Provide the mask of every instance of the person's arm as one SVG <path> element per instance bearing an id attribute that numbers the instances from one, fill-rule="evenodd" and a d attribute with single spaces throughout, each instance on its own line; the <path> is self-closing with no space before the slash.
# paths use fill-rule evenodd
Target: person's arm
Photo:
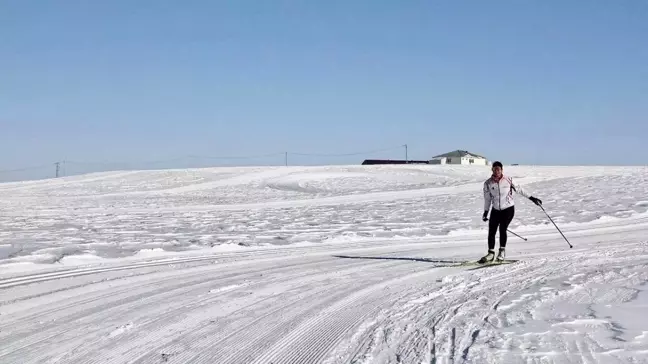
<path id="1" fill-rule="evenodd" d="M 491 207 L 492 199 L 492 197 L 489 190 L 488 182 L 486 181 L 483 186 L 484 202 L 484 207 L 483 220 L 486 221 L 487 219 L 488 213 Z"/>
<path id="2" fill-rule="evenodd" d="M 512 178 L 510 180 L 511 188 L 516 192 L 524 197 L 525 197 L 531 200 L 531 201 L 537 205 L 541 205 L 542 201 L 539 199 L 531 195 L 523 188 L 518 184 L 514 182 Z"/>

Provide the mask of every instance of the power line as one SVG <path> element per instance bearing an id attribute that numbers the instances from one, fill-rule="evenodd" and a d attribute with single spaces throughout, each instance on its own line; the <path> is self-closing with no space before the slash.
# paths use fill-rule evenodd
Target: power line
<path id="1" fill-rule="evenodd" d="M 290 153 L 290 154 L 302 156 L 316 156 L 325 157 L 348 156 L 353 156 L 367 154 L 377 153 L 379 152 L 390 151 L 402 148 L 402 146 L 397 146 L 399 147 L 393 147 L 382 149 L 368 151 L 348 153 L 336 154 L 326 154 L 304 153 Z"/>
<path id="2" fill-rule="evenodd" d="M 379 152 L 390 151 L 401 148 L 402 146 L 393 147 L 367 151 L 348 153 L 340 153 L 330 154 L 314 153 L 292 152 L 282 152 L 244 156 L 218 156 L 190 155 L 168 159 L 149 161 L 114 162 L 96 161 L 92 162 L 86 161 L 79 161 L 67 160 L 66 163 L 71 165 L 100 166 L 128 165 L 132 164 L 143 165 L 159 164 L 175 162 L 189 159 L 216 160 L 248 160 L 272 157 L 284 156 L 284 160 L 287 165 L 288 155 L 302 156 L 325 157 L 335 157 L 352 156 L 375 153 Z"/>
<path id="3" fill-rule="evenodd" d="M 159 160 L 149 161 L 114 162 L 98 162 L 76 161 L 66 161 L 66 163 L 77 165 L 84 165 L 88 166 L 93 165 L 97 166 L 120 165 L 124 165 L 135 164 L 142 165 L 159 164 L 175 162 L 190 159 L 217 160 L 247 160 L 264 158 L 283 155 L 285 154 L 281 152 L 279 153 L 273 153 L 260 155 L 240 156 L 212 156 L 190 155 L 175 158 Z"/>
<path id="4" fill-rule="evenodd" d="M 202 156 L 198 156 L 192 155 L 188 156 L 188 157 L 196 159 L 208 159 L 227 160 L 236 159 L 241 160 L 248 159 L 257 159 L 278 156 L 283 155 L 288 152 L 279 152 L 277 153 L 273 153 L 260 155 L 246 156 L 232 156 L 222 157 Z"/>
<path id="5" fill-rule="evenodd" d="M 28 171 L 32 170 L 43 169 L 50 167 L 50 164 L 46 164 L 46 165 L 37 166 L 21 168 L 17 169 L 4 170 L 0 170 L 0 173 L 12 173 Z"/>
<path id="6" fill-rule="evenodd" d="M 364 155 L 388 151 L 391 151 L 405 147 L 405 158 L 408 159 L 408 144 L 400 144 L 402 145 L 392 147 L 373 150 L 345 153 L 323 153 L 285 152 L 280 152 L 256 155 L 240 156 L 217 156 L 189 155 L 173 158 L 145 161 L 131 161 L 127 162 L 119 161 L 83 161 L 65 160 L 62 162 L 58 161 L 54 163 L 56 178 L 61 176 L 61 166 L 65 175 L 67 175 L 67 165 L 83 167 L 101 167 L 106 168 L 119 166 L 146 165 L 151 165 L 178 162 L 189 159 L 196 160 L 250 160 L 283 156 L 284 164 L 288 167 L 289 156 L 326 157 L 342 157 Z M 4 174 L 22 172 L 50 168 L 52 163 L 38 166 L 34 166 L 22 168 L 0 170 L 0 174 Z M 277 160 L 277 164 L 281 163 Z"/>

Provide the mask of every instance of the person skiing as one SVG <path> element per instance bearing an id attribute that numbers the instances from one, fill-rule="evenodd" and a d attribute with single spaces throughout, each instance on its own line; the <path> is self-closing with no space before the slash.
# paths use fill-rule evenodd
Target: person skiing
<path id="1" fill-rule="evenodd" d="M 477 262 L 481 263 L 485 263 L 494 259 L 495 255 L 495 236 L 498 229 L 500 234 L 499 241 L 499 252 L 496 258 L 498 262 L 505 259 L 505 251 L 507 240 L 507 229 L 513 218 L 515 213 L 513 194 L 515 192 L 529 199 L 538 206 L 542 204 L 541 200 L 528 194 L 521 186 L 513 182 L 513 178 L 503 175 L 503 166 L 501 162 L 497 161 L 492 164 L 492 176 L 485 181 L 483 185 L 484 205 L 483 221 L 489 221 L 488 240 L 488 253 Z M 491 211 L 490 222 L 488 218 L 489 209 Z"/>

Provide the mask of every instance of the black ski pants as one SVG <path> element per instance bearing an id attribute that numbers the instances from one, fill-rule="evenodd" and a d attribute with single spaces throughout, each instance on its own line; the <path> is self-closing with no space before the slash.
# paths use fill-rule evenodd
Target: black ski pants
<path id="1" fill-rule="evenodd" d="M 495 237 L 496 233 L 499 229 L 500 248 L 505 248 L 507 241 L 507 231 L 508 227 L 512 220 L 514 216 L 514 205 L 503 210 L 492 209 L 490 218 L 489 223 L 488 242 L 488 246 L 489 250 L 494 250 L 495 246 Z"/>

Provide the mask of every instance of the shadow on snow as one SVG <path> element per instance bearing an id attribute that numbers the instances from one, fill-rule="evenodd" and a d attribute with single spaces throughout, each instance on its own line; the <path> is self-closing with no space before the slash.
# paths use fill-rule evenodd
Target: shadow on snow
<path id="1" fill-rule="evenodd" d="M 413 261 L 430 263 L 447 264 L 453 264 L 464 263 L 466 260 L 443 260 L 428 258 L 403 257 L 376 256 L 372 257 L 364 256 L 357 256 L 337 255 L 332 256 L 337 258 L 352 259 L 385 260 L 396 260 Z"/>

